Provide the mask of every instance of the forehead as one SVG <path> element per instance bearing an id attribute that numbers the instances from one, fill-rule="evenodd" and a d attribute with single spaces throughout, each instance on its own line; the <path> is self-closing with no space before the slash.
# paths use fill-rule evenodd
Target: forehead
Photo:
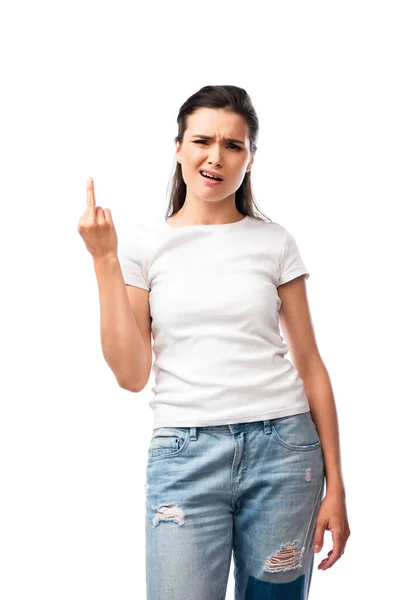
<path id="1" fill-rule="evenodd" d="M 245 139 L 248 134 L 248 126 L 245 120 L 241 115 L 221 109 L 200 108 L 187 117 L 187 129 L 185 133 L 189 136 L 195 134 L 200 134 L 214 136 L 220 136 L 230 138 L 234 138 Z"/>

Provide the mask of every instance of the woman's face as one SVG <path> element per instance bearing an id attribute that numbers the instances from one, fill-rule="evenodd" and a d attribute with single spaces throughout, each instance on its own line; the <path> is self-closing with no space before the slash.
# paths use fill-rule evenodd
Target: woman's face
<path id="1" fill-rule="evenodd" d="M 246 171 L 250 170 L 254 157 L 250 153 L 250 142 L 248 126 L 244 118 L 240 115 L 220 109 L 200 108 L 187 117 L 187 128 L 184 134 L 182 146 L 176 141 L 176 157 L 182 168 L 182 175 L 187 187 L 188 192 L 200 198 L 208 198 L 214 200 L 224 199 L 235 193 L 243 181 Z M 224 179 L 217 184 L 199 174 L 202 169 L 215 172 Z M 206 135 L 208 139 L 201 138 Z"/>

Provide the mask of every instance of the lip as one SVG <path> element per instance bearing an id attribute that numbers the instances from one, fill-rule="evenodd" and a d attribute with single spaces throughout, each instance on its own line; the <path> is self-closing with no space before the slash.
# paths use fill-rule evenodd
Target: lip
<path id="1" fill-rule="evenodd" d="M 205 177 L 203 177 L 200 173 L 200 176 L 205 186 L 210 187 L 220 185 L 224 182 L 222 181 Z"/>
<path id="2" fill-rule="evenodd" d="M 203 168 L 199 170 L 199 172 L 200 174 L 202 170 L 203 171 L 209 174 L 214 175 L 221 178 L 223 182 L 223 177 L 220 173 L 216 172 L 206 169 Z"/>

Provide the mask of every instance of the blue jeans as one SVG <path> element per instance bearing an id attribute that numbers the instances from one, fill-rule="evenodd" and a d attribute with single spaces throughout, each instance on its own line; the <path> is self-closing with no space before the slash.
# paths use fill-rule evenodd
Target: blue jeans
<path id="1" fill-rule="evenodd" d="M 153 429 L 148 451 L 146 491 L 146 574 L 147 600 L 225 600 L 232 553 L 234 560 L 235 600 L 304 600 L 308 598 L 314 560 L 313 542 L 316 519 L 324 488 L 324 464 L 320 440 L 310 412 L 267 420 L 237 424 L 197 427 L 162 427 Z"/>

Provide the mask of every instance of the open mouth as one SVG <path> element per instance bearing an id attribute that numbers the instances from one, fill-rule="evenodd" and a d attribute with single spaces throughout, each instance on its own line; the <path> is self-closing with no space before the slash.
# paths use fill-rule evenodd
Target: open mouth
<path id="1" fill-rule="evenodd" d="M 222 182 L 222 180 L 223 179 L 212 176 L 209 176 L 200 171 L 200 174 L 203 179 L 204 180 L 208 183 L 216 185 Z"/>

